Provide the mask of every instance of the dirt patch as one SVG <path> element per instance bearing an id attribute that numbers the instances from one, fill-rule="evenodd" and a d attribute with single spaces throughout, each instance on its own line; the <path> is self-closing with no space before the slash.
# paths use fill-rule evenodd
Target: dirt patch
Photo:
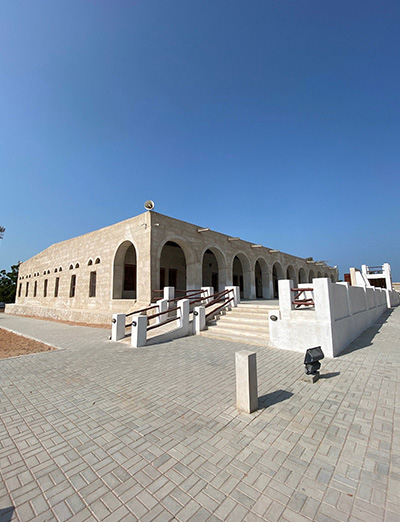
<path id="1" fill-rule="evenodd" d="M 48 345 L 14 333 L 8 331 L 0 328 L 0 359 L 16 356 L 45 352 L 56 350 L 57 349 Z"/>

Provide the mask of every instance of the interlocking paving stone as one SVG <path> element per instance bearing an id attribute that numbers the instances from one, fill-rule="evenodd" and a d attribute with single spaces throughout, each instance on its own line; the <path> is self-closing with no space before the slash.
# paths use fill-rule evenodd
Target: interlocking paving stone
<path id="1" fill-rule="evenodd" d="M 26 522 L 67 521 L 77 522 L 98 521 L 241 521 L 395 521 L 399 520 L 400 504 L 400 308 L 389 311 L 335 360 L 323 359 L 321 379 L 313 385 L 302 381 L 303 358 L 301 354 L 201 337 L 192 337 L 138 349 L 108 341 L 108 331 L 1 314 L 0 326 L 50 343 L 62 350 L 0 361 L 0 467 L 3 484 L 0 490 L 0 516 L 13 508 L 12 521 Z M 258 352 L 259 411 L 249 415 L 236 411 L 234 353 L 242 348 Z"/>

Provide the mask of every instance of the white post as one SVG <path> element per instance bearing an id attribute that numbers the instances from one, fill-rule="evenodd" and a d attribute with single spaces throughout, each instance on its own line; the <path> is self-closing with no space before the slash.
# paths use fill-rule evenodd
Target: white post
<path id="1" fill-rule="evenodd" d="M 256 353 L 244 350 L 235 353 L 236 371 L 236 405 L 238 410 L 248 413 L 251 413 L 257 410 L 258 406 L 257 366 L 256 359 Z"/>
<path id="2" fill-rule="evenodd" d="M 157 302 L 158 308 L 158 309 L 157 313 L 166 312 L 168 309 L 168 302 L 166 299 L 162 299 Z M 167 313 L 163 313 L 163 315 L 158 316 L 156 319 L 156 324 L 160 324 L 165 322 L 167 319 L 168 314 Z"/>
<path id="3" fill-rule="evenodd" d="M 201 287 L 201 291 L 202 289 L 204 291 L 202 295 L 203 298 L 204 296 L 204 303 L 207 304 L 213 300 L 209 297 L 212 296 L 214 293 L 214 288 L 212 287 Z"/>
<path id="4" fill-rule="evenodd" d="M 113 314 L 112 319 L 112 325 L 111 340 L 113 341 L 117 341 L 124 338 L 125 336 L 125 327 L 126 315 L 124 314 Z"/>
<path id="5" fill-rule="evenodd" d="M 279 306 L 281 314 L 282 319 L 290 319 L 291 311 L 295 309 L 295 304 L 294 306 L 293 301 L 295 294 L 291 289 L 294 288 L 294 284 L 292 280 L 278 280 L 279 296 Z"/>
<path id="6" fill-rule="evenodd" d="M 177 328 L 183 329 L 184 334 L 187 335 L 189 334 L 189 303 L 190 303 L 189 299 L 182 299 L 177 302 L 178 312 L 179 316 L 180 316 L 177 320 L 177 324 L 176 322 Z"/>
<path id="7" fill-rule="evenodd" d="M 197 334 L 201 331 L 205 330 L 206 328 L 205 307 L 203 306 L 199 306 L 194 308 L 193 313 L 193 334 Z"/>
<path id="8" fill-rule="evenodd" d="M 140 347 L 146 345 L 147 337 L 147 325 L 148 319 L 146 315 L 134 315 L 132 318 L 131 341 L 131 347 Z"/>
<path id="9" fill-rule="evenodd" d="M 237 307 L 238 303 L 240 303 L 240 287 L 238 286 L 225 286 L 225 290 L 232 290 L 232 292 L 228 295 L 233 295 L 234 299 L 232 306 L 235 307 Z"/>
<path id="10" fill-rule="evenodd" d="M 169 301 L 170 300 L 174 299 L 175 295 L 175 288 L 173 287 L 164 287 L 164 299 Z M 173 307 L 170 302 L 170 304 L 169 308 Z"/>

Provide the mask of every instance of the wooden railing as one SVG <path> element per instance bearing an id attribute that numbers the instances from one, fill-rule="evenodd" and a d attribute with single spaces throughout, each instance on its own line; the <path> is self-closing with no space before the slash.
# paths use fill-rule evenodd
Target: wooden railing
<path id="1" fill-rule="evenodd" d="M 300 299 L 300 297 L 303 293 L 308 292 L 313 292 L 314 288 L 292 288 L 291 291 L 296 293 L 292 302 L 295 306 L 297 309 L 301 306 L 314 306 L 315 304 L 313 298 L 308 298 Z"/>

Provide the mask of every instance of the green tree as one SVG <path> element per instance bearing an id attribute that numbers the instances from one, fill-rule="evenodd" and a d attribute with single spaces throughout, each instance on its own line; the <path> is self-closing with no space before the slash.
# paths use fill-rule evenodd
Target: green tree
<path id="1" fill-rule="evenodd" d="M 11 270 L 7 273 L 5 269 L 0 271 L 0 301 L 3 302 L 10 303 L 15 302 L 15 298 L 17 285 L 18 273 L 20 262 L 17 264 L 11 266 Z"/>

